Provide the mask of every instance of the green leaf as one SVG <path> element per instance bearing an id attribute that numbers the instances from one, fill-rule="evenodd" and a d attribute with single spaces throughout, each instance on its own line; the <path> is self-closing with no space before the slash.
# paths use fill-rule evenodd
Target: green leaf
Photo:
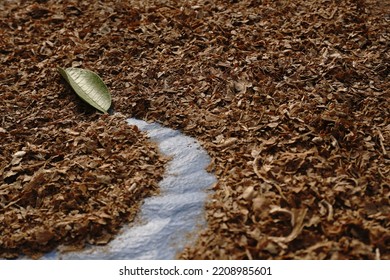
<path id="1" fill-rule="evenodd" d="M 107 110 L 110 108 L 112 99 L 107 87 L 99 76 L 95 73 L 89 70 L 77 68 L 67 68 L 65 69 L 58 67 L 58 71 L 74 90 L 79 97 L 92 106 L 103 113 L 107 113 Z"/>

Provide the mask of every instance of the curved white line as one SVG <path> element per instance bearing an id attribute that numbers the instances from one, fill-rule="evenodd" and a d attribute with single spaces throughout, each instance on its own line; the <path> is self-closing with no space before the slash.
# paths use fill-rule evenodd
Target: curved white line
<path id="1" fill-rule="evenodd" d="M 171 158 L 164 175 L 164 179 L 159 183 L 161 195 L 147 198 L 141 208 L 140 219 L 144 223 L 131 226 L 125 226 L 120 234 L 113 240 L 105 246 L 92 246 L 80 252 L 59 253 L 53 252 L 45 255 L 44 259 L 165 259 L 175 259 L 176 254 L 180 252 L 187 245 L 195 240 L 198 228 L 205 225 L 204 206 L 208 188 L 216 181 L 215 177 L 204 170 L 211 161 L 207 153 L 195 139 L 184 135 L 178 131 L 163 127 L 156 123 L 150 123 L 132 118 L 127 120 L 128 124 L 137 126 L 141 130 L 146 132 L 152 141 L 156 142 L 161 152 Z"/>

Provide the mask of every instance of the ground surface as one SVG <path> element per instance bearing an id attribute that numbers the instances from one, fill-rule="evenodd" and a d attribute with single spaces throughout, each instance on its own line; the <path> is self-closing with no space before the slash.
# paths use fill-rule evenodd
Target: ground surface
<path id="1" fill-rule="evenodd" d="M 55 68 L 73 66 L 87 68 L 98 73 L 110 88 L 116 110 L 126 115 L 159 122 L 197 138 L 208 151 L 213 161 L 209 168 L 219 179 L 207 204 L 208 228 L 203 231 L 197 243 L 177 257 L 187 259 L 390 259 L 389 155 L 390 149 L 389 98 L 389 74 L 390 10 L 388 1 L 361 0 L 333 1 L 324 0 L 270 1 L 156 1 L 2 1 L 0 5 L 0 146 L 0 252 L 2 257 L 14 257 L 22 252 L 33 254 L 60 244 L 76 247 L 88 242 L 104 244 L 123 222 L 131 220 L 137 208 L 130 210 L 123 206 L 131 200 L 136 205 L 146 194 L 142 187 L 156 185 L 163 171 L 164 160 L 135 128 L 123 126 L 122 118 L 100 115 L 85 107 L 61 80 Z M 136 195 L 118 193 L 118 189 L 138 190 Z M 100 188 L 103 197 L 112 195 L 110 202 L 97 200 Z M 80 201 L 89 202 L 87 209 L 80 207 Z"/>

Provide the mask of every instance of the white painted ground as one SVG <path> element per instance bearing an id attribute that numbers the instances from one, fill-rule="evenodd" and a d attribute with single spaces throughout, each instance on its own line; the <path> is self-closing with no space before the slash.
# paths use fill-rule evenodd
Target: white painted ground
<path id="1" fill-rule="evenodd" d="M 198 231 L 205 226 L 204 204 L 211 186 L 216 181 L 216 177 L 204 171 L 211 160 L 206 152 L 195 139 L 184 135 L 178 131 L 163 127 L 159 124 L 147 122 L 132 118 L 127 120 L 130 125 L 135 125 L 147 133 L 151 140 L 157 143 L 161 153 L 173 158 L 168 164 L 164 178 L 160 183 L 161 194 L 145 200 L 138 218 L 138 222 L 131 226 L 125 226 L 120 234 L 106 246 L 91 246 L 80 252 L 60 253 L 55 252 L 45 255 L 44 259 L 144 259 L 175 259 L 176 254 L 196 239 Z"/>

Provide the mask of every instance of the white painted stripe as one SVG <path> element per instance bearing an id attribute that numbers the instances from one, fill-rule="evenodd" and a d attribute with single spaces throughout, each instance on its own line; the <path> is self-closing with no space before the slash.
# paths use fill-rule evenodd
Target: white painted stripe
<path id="1" fill-rule="evenodd" d="M 55 252 L 45 255 L 44 259 L 130 259 L 134 260 L 139 259 L 147 260 L 160 259 L 175 259 L 175 255 L 196 239 L 200 227 L 205 226 L 204 209 L 207 192 L 216 180 L 214 176 L 204 171 L 211 160 L 207 153 L 195 139 L 184 135 L 178 131 L 163 127 L 155 123 L 150 123 L 132 118 L 127 120 L 128 124 L 138 126 L 140 130 L 145 131 L 153 142 L 157 142 L 160 152 L 172 158 L 166 168 L 164 178 L 159 184 L 162 195 L 147 198 L 142 206 L 138 224 L 125 226 L 120 234 L 106 246 L 92 246 L 80 252 L 73 252 L 62 254 Z"/>

